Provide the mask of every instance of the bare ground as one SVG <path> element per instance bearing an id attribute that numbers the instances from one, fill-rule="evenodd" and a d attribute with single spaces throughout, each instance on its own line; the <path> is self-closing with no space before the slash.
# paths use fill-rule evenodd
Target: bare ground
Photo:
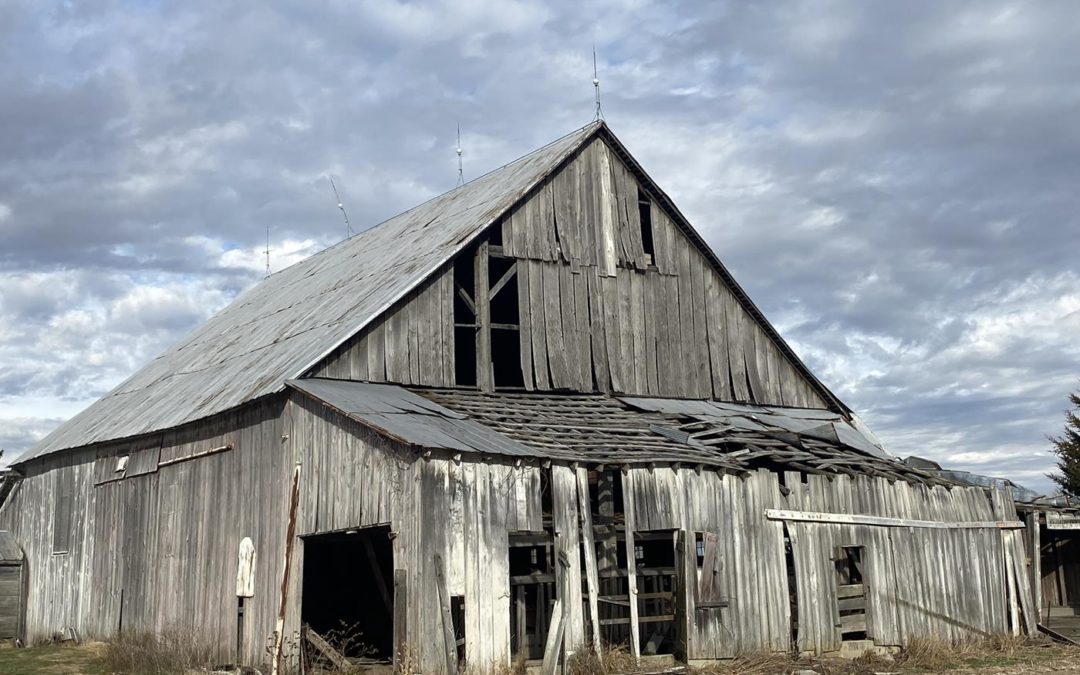
<path id="1" fill-rule="evenodd" d="M 921 660 L 902 656 L 897 662 L 890 662 L 878 659 L 862 659 L 854 661 L 807 661 L 794 663 L 782 657 L 753 657 L 694 671 L 698 675 L 770 675 L 810 670 L 821 675 L 870 675 L 884 673 L 911 675 L 919 673 L 957 672 L 984 675 L 1040 675 L 1054 673 L 1080 673 L 1080 647 L 1066 646 L 1046 642 L 1016 646 L 1002 650 L 968 651 L 960 653 L 923 655 Z M 109 670 L 102 657 L 104 647 L 98 643 L 78 646 L 46 646 L 22 649 L 0 646 L 0 675 L 136 675 Z"/>

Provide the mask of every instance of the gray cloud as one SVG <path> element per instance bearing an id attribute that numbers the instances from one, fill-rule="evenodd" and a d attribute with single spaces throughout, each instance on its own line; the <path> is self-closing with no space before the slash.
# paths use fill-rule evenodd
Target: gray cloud
<path id="1" fill-rule="evenodd" d="M 7 2 L 0 11 L 0 293 L 0 419 L 54 419 L 48 401 L 86 402 L 154 355 L 259 278 L 267 226 L 276 269 L 340 238 L 345 231 L 326 181 L 333 174 L 356 226 L 367 227 L 456 184 L 455 124 L 462 124 L 466 177 L 474 177 L 592 119 L 591 44 L 599 49 L 604 109 L 610 124 L 703 233 L 751 294 L 816 371 L 899 453 L 928 455 L 964 468 L 1021 477 L 1045 490 L 1046 434 L 1058 431 L 1066 393 L 1080 382 L 1080 282 L 1074 260 L 1080 237 L 1074 181 L 1080 166 L 1080 128 L 1073 121 L 1080 95 L 1080 16 L 1068 2 L 824 2 L 667 4 L 579 3 L 232 3 L 102 2 L 71 5 Z"/>

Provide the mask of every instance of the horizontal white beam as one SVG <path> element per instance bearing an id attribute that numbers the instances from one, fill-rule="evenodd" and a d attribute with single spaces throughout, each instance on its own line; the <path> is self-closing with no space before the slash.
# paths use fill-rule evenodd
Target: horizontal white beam
<path id="1" fill-rule="evenodd" d="M 1022 529 L 1026 526 L 1020 521 L 960 521 L 952 522 L 917 520 L 867 515 L 765 509 L 766 518 L 773 520 L 859 525 L 867 525 L 889 527 L 902 527 L 944 529 Z"/>

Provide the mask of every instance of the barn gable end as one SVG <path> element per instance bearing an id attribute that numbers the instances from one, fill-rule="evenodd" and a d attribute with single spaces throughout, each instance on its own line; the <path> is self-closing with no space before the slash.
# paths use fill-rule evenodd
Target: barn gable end
<path id="1" fill-rule="evenodd" d="M 386 312 L 310 371 L 311 376 L 421 385 L 613 392 L 847 410 L 811 373 L 753 305 L 669 199 L 638 166 L 604 126 L 560 167 L 505 213 L 469 247 L 433 275 L 424 286 Z M 482 309 L 478 286 L 487 286 L 490 305 Z"/>

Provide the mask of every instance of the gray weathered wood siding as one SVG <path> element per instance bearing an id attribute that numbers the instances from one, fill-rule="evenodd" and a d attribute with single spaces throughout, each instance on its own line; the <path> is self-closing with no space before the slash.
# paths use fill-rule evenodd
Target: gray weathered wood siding
<path id="1" fill-rule="evenodd" d="M 1009 630 L 1004 562 L 1005 539 L 1015 534 L 993 528 L 973 529 L 939 529 L 791 522 L 787 526 L 794 554 L 799 603 L 799 651 L 828 652 L 839 648 L 841 639 L 835 587 L 835 549 L 841 546 L 865 546 L 868 636 L 881 645 L 900 645 L 917 636 L 931 636 L 956 641 Z M 860 476 L 854 480 L 846 476 L 827 477 L 811 475 L 803 483 L 798 473 L 786 474 L 789 508 L 803 511 L 859 514 L 949 522 L 1017 520 L 1010 500 L 978 488 L 929 487 Z"/>
<path id="2" fill-rule="evenodd" d="M 653 252 L 651 265 L 644 253 L 638 207 L 639 182 L 602 139 L 596 139 L 503 219 L 502 252 L 518 260 L 519 313 L 523 318 L 521 340 L 523 370 L 526 388 L 612 391 L 630 394 L 688 397 L 824 408 L 829 405 L 747 310 L 706 257 L 653 198 L 651 205 Z"/>
<path id="3" fill-rule="evenodd" d="M 190 629 L 216 650 L 219 659 L 236 658 L 237 612 L 235 586 L 238 545 L 242 537 L 251 537 L 257 550 L 256 595 L 246 609 L 244 660 L 253 663 L 260 661 L 277 612 L 284 537 L 285 481 L 288 471 L 281 448 L 280 401 L 255 404 L 161 435 L 161 467 L 95 485 L 95 465 L 115 465 L 116 455 L 130 451 L 132 444 L 114 444 L 106 448 L 51 456 L 26 467 L 28 474 L 0 512 L 0 527 L 11 530 L 26 551 L 29 583 L 26 619 L 28 640 L 44 640 L 68 625 L 76 628 L 85 639 L 104 639 L 120 631 Z M 70 522 L 68 552 L 53 554 L 54 526 Z M 70 518 L 55 513 L 64 490 L 72 493 Z"/>
<path id="4" fill-rule="evenodd" d="M 949 522 L 1015 520 L 1011 502 L 998 495 L 996 505 L 981 488 L 935 488 L 871 478 L 807 476 L 805 484 L 798 473 L 787 474 L 788 497 L 782 495 L 777 474 L 761 471 L 742 479 L 688 469 L 630 469 L 623 482 L 636 530 L 684 529 L 689 543 L 697 531 L 717 533 L 721 594 L 730 604 L 721 608 L 697 608 L 694 581 L 699 573 L 693 556 L 685 557 L 686 599 L 689 617 L 687 655 L 695 659 L 727 658 L 752 650 L 786 650 L 790 642 L 791 624 L 783 522 L 765 519 L 764 509 L 783 508 L 806 511 L 873 515 Z M 946 530 L 795 522 L 786 524 L 794 556 L 800 651 L 821 653 L 839 650 L 841 639 L 836 591 L 834 552 L 839 546 L 864 546 L 867 557 L 868 636 L 881 645 L 902 645 L 914 636 L 935 636 L 952 641 L 1009 630 L 1004 562 L 1004 538 L 1015 535 L 992 528 Z"/>
<path id="5" fill-rule="evenodd" d="M 569 565 L 556 581 L 559 596 L 572 598 L 564 635 L 564 648 L 575 651 L 591 643 L 589 590 L 596 580 L 587 468 L 561 464 L 515 463 L 477 457 L 421 456 L 419 450 L 384 437 L 306 397 L 296 395 L 287 401 L 269 400 L 148 441 L 45 458 L 27 467 L 28 474 L 0 512 L 0 527 L 11 530 L 27 554 L 29 590 L 26 620 L 29 639 L 40 640 L 70 625 L 87 638 L 107 638 L 119 631 L 190 629 L 224 661 L 236 658 L 237 612 L 235 585 L 238 545 L 247 536 L 256 546 L 255 594 L 246 605 L 242 661 L 262 664 L 282 605 L 291 476 L 299 470 L 295 539 L 289 563 L 283 627 L 286 656 L 294 655 L 290 638 L 299 631 L 305 536 L 385 524 L 393 531 L 394 568 L 406 572 L 407 642 L 423 672 L 445 672 L 442 614 L 435 567 L 441 562 L 449 596 L 463 598 L 467 661 L 478 668 L 510 663 L 509 533 L 544 530 L 543 490 L 550 489 L 550 525 L 557 552 Z M 657 466 L 622 470 L 623 512 L 632 550 L 634 533 L 667 530 L 684 533 L 680 596 L 687 617 L 685 655 L 692 659 L 724 658 L 759 650 L 788 651 L 791 637 L 790 593 L 797 594 L 798 649 L 825 653 L 840 648 L 834 555 L 838 546 L 865 546 L 867 633 L 878 644 L 902 644 L 917 634 L 957 639 L 1011 628 L 1005 550 L 1019 545 L 1018 532 L 994 529 L 930 529 L 771 520 L 765 509 L 857 514 L 947 522 L 1015 520 L 1009 497 L 977 488 L 932 488 L 865 477 L 801 475 L 760 471 L 741 477 L 682 467 Z M 697 559 L 693 549 L 696 533 L 716 534 L 716 593 L 727 603 L 722 606 L 699 607 Z M 105 480 L 118 454 L 128 453 L 133 475 Z M 53 554 L 56 523 L 70 523 L 67 552 Z M 784 533 L 790 540 L 795 587 L 790 589 Z M 56 517 L 59 504 L 70 504 L 71 518 Z"/>
<path id="6" fill-rule="evenodd" d="M 540 468 L 469 460 L 419 459 L 417 454 L 303 397 L 287 404 L 285 423 L 293 456 L 302 458 L 299 532 L 301 536 L 388 523 L 396 534 L 393 544 L 395 568 L 407 571 L 408 643 L 423 672 L 444 672 L 446 660 L 438 638 L 442 633 L 442 616 L 436 584 L 435 555 L 443 559 L 449 595 L 464 598 L 466 622 L 466 657 L 471 664 L 509 663 L 509 578 L 507 536 L 510 531 L 542 531 L 540 503 Z M 295 551 L 290 607 L 298 608 L 303 565 L 303 546 Z M 290 611 L 285 634 L 297 629 L 296 612 Z"/>
<path id="7" fill-rule="evenodd" d="M 624 473 L 623 494 L 628 495 L 627 508 L 631 508 L 636 531 L 671 529 L 686 531 L 689 553 L 684 557 L 686 586 L 680 590 L 684 593 L 689 618 L 687 656 L 693 659 L 732 658 L 738 654 L 759 651 L 787 651 L 791 635 L 787 573 L 785 562 L 782 524 L 764 519 L 764 508 L 782 508 L 784 503 L 775 474 L 762 471 L 743 478 L 711 472 L 661 467 L 654 469 L 633 469 Z M 696 602 L 697 564 L 693 549 L 694 533 L 711 532 L 718 534 L 718 556 L 720 595 L 728 601 L 728 607 L 699 609 Z"/>
<path id="8" fill-rule="evenodd" d="M 828 409 L 820 393 L 739 300 L 707 258 L 655 201 L 650 207 L 655 255 L 649 265 L 643 249 L 638 210 L 638 181 L 601 139 L 595 139 L 502 220 L 502 254 L 518 259 L 517 274 L 521 366 L 526 389 L 562 389 L 658 396 L 693 397 Z M 454 385 L 453 269 L 449 266 L 312 370 L 313 376 L 437 386 Z"/>
<path id="9" fill-rule="evenodd" d="M 452 267 L 447 267 L 417 290 L 395 305 L 312 370 L 312 376 L 342 379 L 436 386 L 454 386 L 454 325 L 453 304 L 454 282 Z"/>

